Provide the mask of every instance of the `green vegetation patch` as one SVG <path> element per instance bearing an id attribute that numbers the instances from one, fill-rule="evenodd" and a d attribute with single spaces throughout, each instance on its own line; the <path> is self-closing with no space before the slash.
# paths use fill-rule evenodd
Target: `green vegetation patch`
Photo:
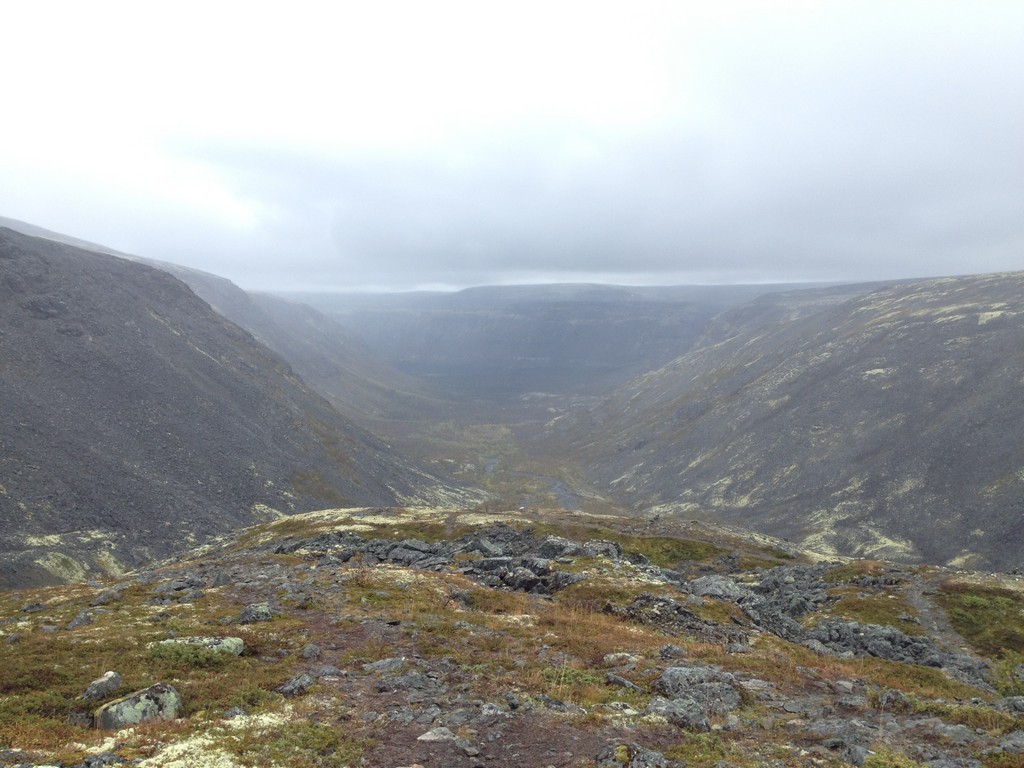
<path id="1" fill-rule="evenodd" d="M 882 688 L 892 688 L 927 699 L 968 699 L 981 696 L 982 692 L 974 687 L 947 677 L 939 669 L 915 664 L 906 664 L 870 657 L 836 663 L 846 669 L 844 677 L 859 677 Z"/>
<path id="2" fill-rule="evenodd" d="M 865 577 L 875 577 L 883 575 L 890 570 L 890 566 L 883 561 L 865 560 L 856 560 L 831 569 L 824 575 L 823 580 L 829 583 L 838 584 L 848 584 L 856 582 Z"/>
<path id="3" fill-rule="evenodd" d="M 766 556 L 761 556 L 750 554 L 744 554 L 740 556 L 739 566 L 741 570 L 752 571 L 759 568 L 767 570 L 782 565 L 792 564 L 797 558 L 790 554 L 777 550 L 772 550 L 779 554 L 770 554 Z"/>
<path id="4" fill-rule="evenodd" d="M 736 768 L 753 768 L 765 765 L 769 761 L 760 759 L 757 753 L 769 744 L 753 745 L 745 742 L 737 735 L 725 732 L 690 733 L 686 731 L 679 742 L 665 749 L 663 753 L 666 757 L 693 768 L 715 768 L 722 765 L 736 766 Z"/>
<path id="5" fill-rule="evenodd" d="M 219 741 L 217 746 L 233 756 L 240 765 L 258 767 L 273 765 L 288 768 L 342 768 L 358 763 L 367 744 L 347 735 L 341 727 L 306 721 L 286 723 L 269 728 L 257 727 L 239 729 Z"/>
<path id="6" fill-rule="evenodd" d="M 1015 672 L 1024 661 L 1024 595 L 1009 589 L 951 582 L 945 582 L 936 596 L 937 602 L 943 607 L 952 626 L 976 651 L 992 660 L 992 683 L 1002 695 L 1024 695 L 1024 682 Z"/>
<path id="7" fill-rule="evenodd" d="M 828 607 L 832 615 L 864 624 L 872 624 L 892 626 L 909 635 L 921 635 L 926 634 L 919 624 L 915 622 L 917 611 L 899 595 L 884 592 L 864 593 L 853 587 L 839 587 L 829 590 L 829 594 L 838 599 Z"/>
<path id="8" fill-rule="evenodd" d="M 880 747 L 869 753 L 864 762 L 864 768 L 918 768 L 921 764 L 911 759 L 902 753 L 885 747 Z"/>
<path id="9" fill-rule="evenodd" d="M 620 578 L 591 577 L 570 585 L 557 594 L 557 602 L 568 608 L 596 612 L 602 611 L 609 604 L 620 607 L 629 603 L 638 596 L 646 592 L 662 592 L 664 588 L 652 590 L 652 586 L 648 584 L 636 583 Z"/>
<path id="10" fill-rule="evenodd" d="M 910 696 L 911 712 L 939 717 L 947 722 L 964 725 L 971 728 L 1002 734 L 1010 732 L 1024 727 L 1024 719 L 993 708 L 961 703 L 952 704 L 941 701 L 930 701 Z"/>
<path id="11" fill-rule="evenodd" d="M 0 672 L 0 747 L 54 750 L 70 742 L 89 742 L 91 730 L 68 723 L 69 716 L 87 714 L 104 702 L 160 682 L 170 682 L 182 695 L 185 715 L 218 715 L 236 705 L 252 710 L 282 699 L 272 690 L 292 675 L 296 658 L 278 656 L 278 649 L 295 650 L 307 641 L 298 622 L 284 618 L 263 625 L 232 628 L 248 648 L 244 656 L 232 656 L 195 645 L 148 645 L 174 632 L 181 636 L 209 634 L 210 624 L 238 610 L 211 593 L 199 603 L 157 609 L 140 603 L 149 595 L 143 587 L 124 590 L 124 598 L 106 608 L 92 611 L 93 621 L 72 631 L 43 632 L 38 628 L 21 632 L 19 641 L 6 646 Z M 90 683 L 110 669 L 122 675 L 123 685 L 103 700 L 88 703 L 79 697 Z M 85 607 L 94 590 L 79 594 L 79 603 L 54 606 L 53 617 L 60 615 L 60 624 Z"/>
<path id="12" fill-rule="evenodd" d="M 983 765 L 987 768 L 1024 768 L 1024 753 L 1013 754 L 1008 752 L 1001 752 L 1003 753 L 985 755 L 982 761 Z"/>
<path id="13" fill-rule="evenodd" d="M 672 568 L 687 562 L 704 562 L 727 553 L 731 551 L 703 541 L 666 536 L 643 536 L 623 533 L 601 526 L 559 525 L 548 523 L 529 525 L 535 534 L 540 536 L 554 535 L 582 541 L 593 540 L 602 540 L 614 542 L 620 545 L 626 555 L 642 555 L 659 567 Z"/>
<path id="14" fill-rule="evenodd" d="M 1008 654 L 1024 656 L 1024 595 L 1007 589 L 946 582 L 936 596 L 954 628 L 981 654 L 1003 660 Z"/>
<path id="15" fill-rule="evenodd" d="M 729 551 L 706 542 L 668 537 L 620 536 L 616 538 L 627 554 L 642 554 L 654 564 L 665 568 L 671 568 L 685 562 L 709 560 L 727 553 Z"/>
<path id="16" fill-rule="evenodd" d="M 607 684 L 604 674 L 598 673 L 589 668 L 565 664 L 555 667 L 549 666 L 539 669 L 539 685 L 531 686 L 557 699 L 585 707 L 617 701 L 625 702 L 641 709 L 649 702 L 649 696 L 640 692 Z"/>
<path id="17" fill-rule="evenodd" d="M 687 603 L 687 607 L 691 609 L 700 618 L 720 624 L 742 624 L 743 612 L 736 604 L 726 601 L 709 598 L 705 598 L 701 604 L 697 605 Z"/>

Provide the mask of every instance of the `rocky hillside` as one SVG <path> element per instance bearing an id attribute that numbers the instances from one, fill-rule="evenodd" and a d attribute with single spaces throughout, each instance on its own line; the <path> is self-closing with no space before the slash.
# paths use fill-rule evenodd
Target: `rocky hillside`
<path id="1" fill-rule="evenodd" d="M 329 503 L 397 503 L 414 499 L 466 498 L 394 457 L 380 441 L 349 423 L 299 379 L 285 361 L 219 315 L 177 279 L 151 267 L 0 229 L 0 484 L 0 586 L 23 585 L 120 570 L 155 555 L 165 555 L 192 541 L 283 512 L 306 510 Z"/>
<path id="2" fill-rule="evenodd" d="M 1024 273 L 907 282 L 843 301 L 809 302 L 798 294 L 770 296 L 717 318 L 700 348 L 634 381 L 568 429 L 576 452 L 586 458 L 592 477 L 632 504 L 664 512 L 741 523 L 827 551 L 921 561 L 1011 569 L 1023 564 L 1024 435 L 1021 384 L 1024 378 Z"/>
<path id="3" fill-rule="evenodd" d="M 781 541 L 714 526 L 543 511 L 535 513 L 360 508 L 310 513 L 258 526 L 157 567 L 98 582 L 0 594 L 0 764 L 11 766 L 255 766 L 416 766 L 612 768 L 840 766 L 962 768 L 1012 768 L 1024 765 L 1024 580 L 872 561 L 824 562 Z"/>
<path id="4" fill-rule="evenodd" d="M 343 414 L 361 421 L 422 417 L 444 407 L 423 382 L 405 374 L 376 356 L 346 328 L 308 305 L 269 294 L 244 291 L 226 279 L 207 273 L 174 265 L 163 265 L 164 269 L 178 277 L 220 314 L 249 331 L 261 342 L 285 359 L 310 387 L 327 398 Z"/>
<path id="5" fill-rule="evenodd" d="M 19 232 L 147 264 L 177 277 L 221 315 L 249 332 L 260 342 L 282 357 L 309 386 L 325 397 L 342 413 L 361 422 L 383 418 L 396 419 L 431 415 L 445 407 L 423 382 L 403 373 L 372 353 L 353 333 L 311 306 L 265 293 L 247 292 L 225 278 L 192 268 L 127 254 L 16 220 L 0 217 L 0 224 Z"/>

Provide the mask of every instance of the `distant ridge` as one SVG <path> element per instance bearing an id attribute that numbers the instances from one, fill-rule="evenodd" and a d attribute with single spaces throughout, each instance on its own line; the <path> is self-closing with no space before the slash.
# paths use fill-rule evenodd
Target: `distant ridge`
<path id="1" fill-rule="evenodd" d="M 384 295 L 295 293 L 293 297 L 315 307 L 348 328 L 378 356 L 408 375 L 420 377 L 462 398 L 499 402 L 531 393 L 592 396 L 605 393 L 635 376 L 665 364 L 692 348 L 714 315 L 769 292 L 793 289 L 782 285 L 745 285 L 641 287 L 582 284 L 554 284 L 550 285 L 482 286 L 451 293 L 382 294 Z"/>

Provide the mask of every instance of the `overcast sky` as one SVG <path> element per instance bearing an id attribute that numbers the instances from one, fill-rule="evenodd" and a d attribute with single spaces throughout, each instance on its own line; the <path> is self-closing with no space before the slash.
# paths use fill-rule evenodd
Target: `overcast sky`
<path id="1" fill-rule="evenodd" d="M 0 214 L 133 253 L 219 273 L 250 289 L 403 289 L 568 280 L 641 284 L 868 279 L 1024 269 L 1024 1 L 833 2 L 739 1 L 648 2 L 466 1 L 265 3 L 1 2 L 4 30 L 0 53 Z"/>

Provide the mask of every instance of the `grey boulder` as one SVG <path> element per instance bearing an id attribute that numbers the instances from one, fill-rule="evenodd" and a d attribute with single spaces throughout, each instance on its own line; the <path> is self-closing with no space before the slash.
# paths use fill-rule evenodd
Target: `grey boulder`
<path id="1" fill-rule="evenodd" d="M 115 671 L 109 671 L 89 684 L 81 697 L 88 700 L 99 700 L 103 699 L 117 691 L 122 686 L 122 677 Z"/>
<path id="2" fill-rule="evenodd" d="M 97 728 L 113 730 L 149 722 L 174 720 L 182 706 L 181 695 L 170 685 L 161 683 L 133 693 L 102 706 L 95 711 L 94 718 Z"/>

